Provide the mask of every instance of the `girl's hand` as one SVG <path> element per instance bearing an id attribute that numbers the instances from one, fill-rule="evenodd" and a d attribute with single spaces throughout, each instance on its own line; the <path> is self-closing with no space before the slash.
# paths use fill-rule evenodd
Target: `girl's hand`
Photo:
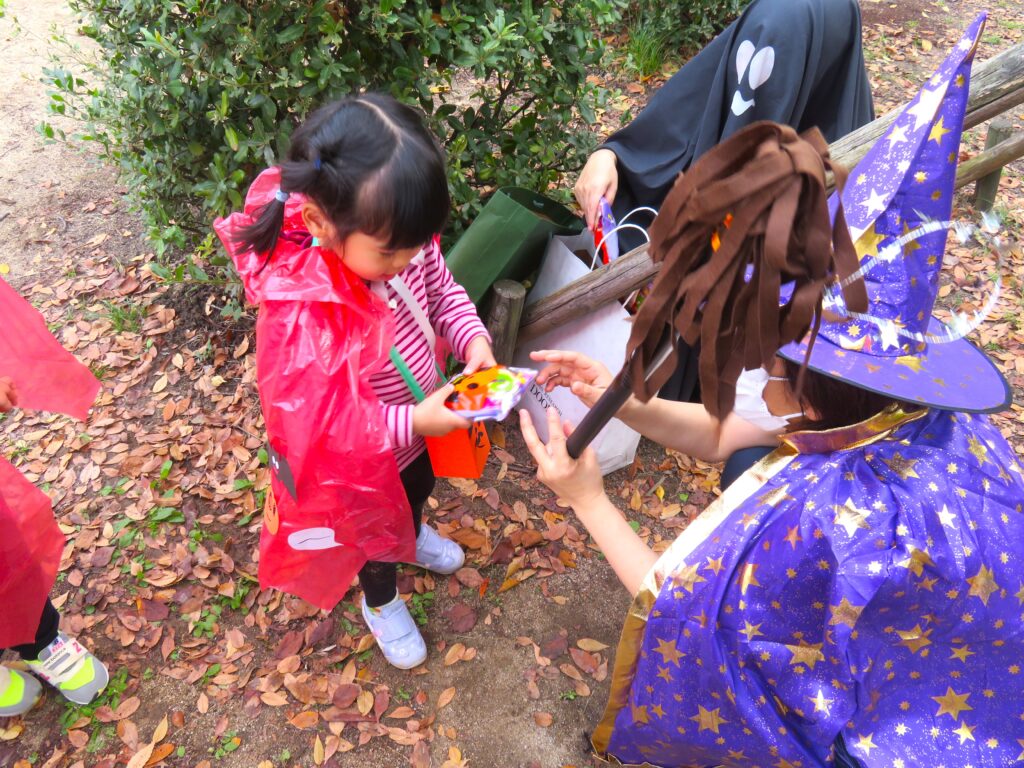
<path id="1" fill-rule="evenodd" d="M 451 384 L 446 384 L 414 407 L 413 412 L 413 432 L 422 436 L 444 436 L 457 429 L 468 429 L 471 425 L 470 421 L 458 415 L 444 405 L 445 399 L 455 390 Z"/>
<path id="2" fill-rule="evenodd" d="M 598 149 L 588 159 L 574 187 L 574 194 L 584 214 L 588 228 L 593 230 L 598 217 L 600 198 L 605 197 L 609 204 L 613 202 L 617 190 L 618 176 L 616 155 L 610 149 Z"/>
<path id="3" fill-rule="evenodd" d="M 586 523 L 587 512 L 594 509 L 605 496 L 601 474 L 596 455 L 592 449 L 587 448 L 579 459 L 573 459 L 567 454 L 566 437 L 570 430 L 568 425 L 563 425 L 556 410 L 550 407 L 547 412 L 549 439 L 547 446 L 542 443 L 533 425 L 529 413 L 524 409 L 520 411 L 521 429 L 526 445 L 538 466 L 537 478 L 573 507 L 577 514 Z"/>
<path id="4" fill-rule="evenodd" d="M 471 340 L 468 345 L 466 351 L 466 363 L 463 372 L 465 374 L 471 374 L 483 368 L 491 367 L 497 365 L 491 346 L 486 336 L 480 335 Z"/>
<path id="5" fill-rule="evenodd" d="M 8 377 L 0 377 L 0 413 L 4 413 L 9 411 L 17 405 L 18 401 L 17 393 L 13 381 Z"/>
<path id="6" fill-rule="evenodd" d="M 612 381 L 614 377 L 604 365 L 580 353 L 557 350 L 538 350 L 530 354 L 532 360 L 549 363 L 538 374 L 536 383 L 548 392 L 559 386 L 569 387 L 573 393 L 588 407 L 592 407 Z"/>

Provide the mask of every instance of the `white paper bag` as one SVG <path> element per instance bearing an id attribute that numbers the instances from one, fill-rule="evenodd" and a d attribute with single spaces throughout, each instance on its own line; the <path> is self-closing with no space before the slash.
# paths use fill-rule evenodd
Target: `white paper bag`
<path id="1" fill-rule="evenodd" d="M 622 366 L 631 329 L 631 318 L 618 302 L 613 301 L 586 315 L 517 346 L 513 365 L 536 368 L 538 364 L 529 358 L 529 352 L 542 349 L 558 349 L 579 352 L 604 364 L 615 374 Z M 573 252 L 582 251 L 594 254 L 593 233 L 585 231 L 576 236 L 551 236 L 538 278 L 526 301 L 527 305 L 547 296 L 589 273 L 589 259 L 586 264 Z M 566 388 L 560 387 L 548 393 L 534 383 L 521 401 L 530 413 L 541 439 L 547 441 L 546 408 L 554 406 L 564 419 L 578 425 L 589 409 Z M 603 475 L 630 464 L 635 457 L 640 435 L 617 419 L 612 419 L 590 445 L 596 450 Z"/>

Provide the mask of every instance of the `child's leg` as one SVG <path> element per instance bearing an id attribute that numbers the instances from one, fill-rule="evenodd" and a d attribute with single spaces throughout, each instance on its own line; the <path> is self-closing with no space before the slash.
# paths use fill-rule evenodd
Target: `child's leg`
<path id="1" fill-rule="evenodd" d="M 45 602 L 42 614 L 33 643 L 12 647 L 24 660 L 36 660 L 42 651 L 56 639 L 58 634 L 60 617 L 59 613 L 48 598 Z"/>
<path id="2" fill-rule="evenodd" d="M 106 686 L 110 677 L 104 665 L 75 639 L 59 631 L 60 614 L 47 598 L 36 634 L 35 642 L 12 647 L 26 662 L 33 673 L 58 689 L 67 700 L 80 705 L 89 704 Z"/>
<path id="3" fill-rule="evenodd" d="M 435 480 L 428 454 L 424 451 L 416 460 L 402 471 L 400 477 L 411 508 L 415 535 L 420 535 L 423 506 L 434 488 Z M 379 607 L 393 600 L 397 591 L 397 563 L 372 561 L 366 563 L 359 573 L 360 584 L 363 589 L 366 603 L 370 607 Z"/>
<path id="4" fill-rule="evenodd" d="M 427 654 L 426 645 L 404 601 L 397 594 L 397 564 L 382 562 L 369 562 L 360 570 L 359 577 L 364 593 L 362 613 L 386 659 L 394 666 L 404 669 L 415 667 L 425 661 Z M 401 472 L 401 479 L 410 504 L 415 531 L 419 536 L 423 505 L 433 489 L 434 478 L 427 454 L 425 452 Z"/>

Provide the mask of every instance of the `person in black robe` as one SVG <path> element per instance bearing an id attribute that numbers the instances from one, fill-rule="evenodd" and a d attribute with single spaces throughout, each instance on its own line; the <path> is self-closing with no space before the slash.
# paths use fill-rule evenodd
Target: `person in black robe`
<path id="1" fill-rule="evenodd" d="M 768 120 L 789 125 L 801 131 L 817 126 L 830 143 L 875 118 L 861 44 L 861 17 L 857 0 L 754 0 L 737 19 L 670 78 L 630 124 L 611 135 L 587 161 L 574 190 L 589 226 L 593 228 L 601 195 L 610 201 L 617 221 L 639 205 L 658 209 L 679 173 L 686 170 L 698 157 L 732 133 L 756 121 Z M 697 399 L 696 355 L 680 350 L 679 366 L 660 396 L 685 401 Z M 618 233 L 622 253 L 644 242 L 640 233 L 625 228 Z M 650 223 L 638 213 L 629 221 L 644 225 Z"/>

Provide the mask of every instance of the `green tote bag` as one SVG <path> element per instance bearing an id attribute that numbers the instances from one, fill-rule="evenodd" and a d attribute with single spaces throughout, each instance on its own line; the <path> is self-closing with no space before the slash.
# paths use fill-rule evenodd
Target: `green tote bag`
<path id="1" fill-rule="evenodd" d="M 495 281 L 503 279 L 522 281 L 538 268 L 551 234 L 571 234 L 581 232 L 585 223 L 564 206 L 542 195 L 523 188 L 504 187 L 497 190 L 483 207 L 481 212 L 448 253 L 446 263 L 455 278 L 466 290 L 471 300 L 478 306 Z"/>

